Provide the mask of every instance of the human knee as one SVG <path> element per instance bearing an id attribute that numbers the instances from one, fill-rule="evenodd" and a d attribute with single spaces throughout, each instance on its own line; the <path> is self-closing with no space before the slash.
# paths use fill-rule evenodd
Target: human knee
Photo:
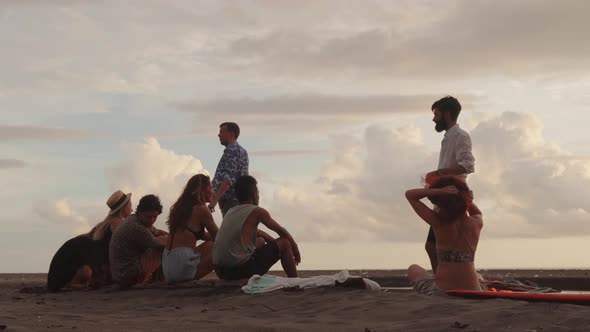
<path id="1" fill-rule="evenodd" d="M 412 282 L 417 278 L 427 273 L 425 269 L 420 266 L 416 264 L 413 264 L 408 267 L 407 275 L 408 279 Z"/>
<path id="2" fill-rule="evenodd" d="M 408 271 L 417 269 L 418 268 L 422 268 L 418 265 L 416 264 L 412 264 L 408 267 Z"/>
<path id="3" fill-rule="evenodd" d="M 292 252 L 292 248 L 290 243 L 287 239 L 281 238 L 277 240 L 276 240 L 278 248 L 281 253 Z"/>
<path id="4" fill-rule="evenodd" d="M 413 264 L 409 266 L 407 270 L 408 276 L 413 275 L 422 270 L 423 270 L 422 267 L 416 264 Z"/>

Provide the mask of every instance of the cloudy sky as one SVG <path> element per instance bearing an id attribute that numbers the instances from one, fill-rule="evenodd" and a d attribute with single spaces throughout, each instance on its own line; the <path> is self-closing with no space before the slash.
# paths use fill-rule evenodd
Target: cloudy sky
<path id="1" fill-rule="evenodd" d="M 471 133 L 477 170 L 468 180 L 484 213 L 484 227 L 476 262 L 481 268 L 590 267 L 590 137 L 586 132 L 590 117 L 590 45 L 587 1 L 415 1 L 138 1 L 8 0 L 0 2 L 0 185 L 0 272 L 45 272 L 55 251 L 66 240 L 89 229 L 107 215 L 106 199 L 116 189 L 133 192 L 134 203 L 147 192 L 159 194 L 167 210 L 190 176 L 198 172 L 213 174 L 223 150 L 216 137 L 219 122 L 237 121 L 243 130 L 239 142 L 250 151 L 251 173 L 259 179 L 263 206 L 293 233 L 302 250 L 302 269 L 406 268 L 411 263 L 428 264 L 423 245 L 428 227 L 415 216 L 403 195 L 406 189 L 420 186 L 420 177 L 435 168 L 442 135 L 434 132 L 430 104 L 446 94 L 454 95 L 464 104 L 459 123 Z M 156 223 L 164 229 L 167 212 Z"/>

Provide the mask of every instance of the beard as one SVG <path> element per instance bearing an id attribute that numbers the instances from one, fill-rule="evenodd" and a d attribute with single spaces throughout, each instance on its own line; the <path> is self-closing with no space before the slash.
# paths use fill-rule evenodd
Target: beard
<path id="1" fill-rule="evenodd" d="M 445 120 L 443 119 L 440 120 L 435 122 L 436 123 L 435 128 L 436 131 L 440 133 L 441 132 L 447 129 L 447 124 Z"/>

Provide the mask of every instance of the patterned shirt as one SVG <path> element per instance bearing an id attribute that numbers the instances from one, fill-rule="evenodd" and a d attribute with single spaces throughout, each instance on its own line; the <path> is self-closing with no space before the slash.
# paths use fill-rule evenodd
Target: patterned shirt
<path id="1" fill-rule="evenodd" d="M 218 165 L 212 183 L 213 188 L 216 192 L 225 178 L 227 178 L 230 185 L 230 187 L 218 201 L 221 202 L 233 202 L 237 205 L 237 199 L 233 187 L 238 177 L 244 175 L 248 175 L 249 160 L 247 151 L 236 142 L 226 146 L 226 147 Z"/>
<path id="2" fill-rule="evenodd" d="M 443 139 L 441 145 L 438 168 L 439 169 L 447 168 L 457 164 L 465 168 L 466 172 L 463 176 L 465 177 L 470 173 L 474 172 L 475 159 L 472 153 L 472 143 L 469 134 L 464 130 L 460 128 L 458 124 L 455 125 L 446 131 Z"/>
<path id="3" fill-rule="evenodd" d="M 143 225 L 135 214 L 131 214 L 126 220 L 125 219 L 114 233 L 111 240 L 109 250 L 109 256 L 111 272 L 113 279 L 118 282 L 130 282 L 136 279 L 140 271 L 140 257 L 148 248 L 163 248 L 164 246 L 153 233 L 153 228 L 149 228 Z"/>

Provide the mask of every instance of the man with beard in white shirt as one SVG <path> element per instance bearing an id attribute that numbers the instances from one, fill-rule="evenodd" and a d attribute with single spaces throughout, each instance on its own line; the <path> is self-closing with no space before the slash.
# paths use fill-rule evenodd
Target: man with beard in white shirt
<path id="1" fill-rule="evenodd" d="M 443 176 L 456 175 L 466 178 L 467 175 L 474 172 L 474 167 L 475 159 L 472 153 L 472 146 L 471 139 L 468 133 L 459 127 L 457 120 L 461 110 L 461 105 L 457 99 L 451 96 L 446 96 L 437 101 L 432 105 L 431 109 L 433 113 L 433 122 L 435 122 L 435 129 L 438 133 L 445 131 L 444 137 L 441 143 L 441 147 L 438 166 L 437 170 L 429 172 L 426 176 L 426 183 L 432 183 L 431 178 Z M 430 228 L 425 247 L 432 265 L 433 272 L 436 273 L 438 265 L 436 250 L 436 239 L 432 228 Z"/>

